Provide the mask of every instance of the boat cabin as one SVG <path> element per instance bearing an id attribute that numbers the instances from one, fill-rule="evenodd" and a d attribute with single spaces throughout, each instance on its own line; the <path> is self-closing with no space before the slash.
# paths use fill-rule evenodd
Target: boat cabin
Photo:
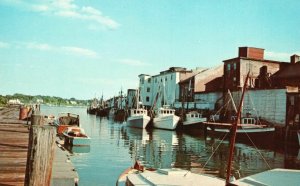
<path id="1" fill-rule="evenodd" d="M 170 108 L 169 106 L 164 105 L 164 107 L 163 108 L 159 108 L 158 113 L 158 115 L 174 115 L 175 114 L 175 110 Z"/>
<path id="2" fill-rule="evenodd" d="M 241 118 L 241 123 L 244 124 L 257 124 L 256 119 L 257 118 L 248 117 L 244 117 L 246 118 Z"/>
<path id="3" fill-rule="evenodd" d="M 186 116 L 186 117 L 193 118 L 202 118 L 202 114 L 201 114 L 197 112 L 189 112 L 191 113 L 187 113 Z"/>
<path id="4" fill-rule="evenodd" d="M 148 115 L 147 114 L 147 110 L 143 109 L 131 109 L 131 114 L 130 112 L 131 116 Z"/>

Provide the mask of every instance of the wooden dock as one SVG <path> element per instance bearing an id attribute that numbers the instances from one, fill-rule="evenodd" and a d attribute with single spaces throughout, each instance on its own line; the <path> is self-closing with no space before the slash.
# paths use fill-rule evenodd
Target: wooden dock
<path id="1" fill-rule="evenodd" d="M 28 126 L 26 121 L 19 120 L 19 107 L 9 107 L 0 109 L 0 185 L 24 185 L 26 168 L 28 145 L 29 137 L 29 133 Z M 64 151 L 60 148 L 56 147 L 55 151 L 54 161 L 52 169 L 51 185 L 77 185 L 79 178 L 77 173 L 73 165 L 67 157 L 68 153 Z"/>

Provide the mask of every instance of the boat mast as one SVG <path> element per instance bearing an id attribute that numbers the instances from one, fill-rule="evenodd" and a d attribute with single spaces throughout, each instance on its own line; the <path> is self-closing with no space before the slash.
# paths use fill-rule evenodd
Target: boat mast
<path id="1" fill-rule="evenodd" d="M 230 183 L 231 167 L 232 163 L 234 154 L 233 153 L 235 144 L 236 134 L 237 126 L 240 121 L 240 118 L 241 112 L 244 96 L 244 95 L 246 88 L 250 72 L 251 71 L 249 71 L 246 77 L 243 88 L 242 93 L 242 94 L 239 105 L 238 110 L 237 117 L 233 125 L 231 130 L 232 130 L 231 134 L 232 134 L 230 141 L 230 146 L 229 157 L 227 167 L 226 184 L 226 185 L 230 185 Z"/>

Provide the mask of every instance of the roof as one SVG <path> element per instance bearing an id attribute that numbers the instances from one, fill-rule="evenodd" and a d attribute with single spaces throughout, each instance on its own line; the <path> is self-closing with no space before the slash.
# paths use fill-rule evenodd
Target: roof
<path id="1" fill-rule="evenodd" d="M 282 64 L 282 63 L 286 64 L 290 64 L 289 62 L 277 61 L 272 60 L 260 59 L 251 58 L 241 57 L 235 57 L 237 58 L 226 59 L 228 60 L 223 60 L 223 62 L 229 62 L 235 60 L 241 60 L 239 59 L 249 60 L 258 61 L 270 63 L 275 63 L 279 64 L 278 63 Z"/>
<path id="2" fill-rule="evenodd" d="M 286 79 L 293 78 L 300 78 L 300 62 L 294 64 L 292 64 L 286 67 L 281 70 L 280 70 L 273 75 L 274 78 L 282 78 Z"/>

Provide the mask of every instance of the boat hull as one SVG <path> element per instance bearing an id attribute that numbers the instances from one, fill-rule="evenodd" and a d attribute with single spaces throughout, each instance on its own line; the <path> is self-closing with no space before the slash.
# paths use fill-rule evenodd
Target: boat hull
<path id="1" fill-rule="evenodd" d="M 76 137 L 70 136 L 65 133 L 64 134 L 64 141 L 65 145 L 78 146 L 85 146 L 90 145 L 90 138 L 88 137 Z"/>
<path id="2" fill-rule="evenodd" d="M 206 118 L 202 118 L 190 119 L 186 118 L 188 119 L 185 121 L 183 121 L 183 126 L 187 126 L 200 124 L 200 125 L 204 122 L 208 120 Z"/>
<path id="3" fill-rule="evenodd" d="M 264 128 L 238 128 L 236 132 L 237 134 L 254 133 L 271 133 L 275 132 L 275 128 L 273 127 L 266 127 Z M 226 128 L 215 128 L 213 129 L 209 127 L 207 129 L 210 131 L 221 133 L 229 133 L 230 131 L 230 129 Z"/>
<path id="4" fill-rule="evenodd" d="M 174 115 L 169 115 L 167 116 L 155 117 L 153 120 L 153 127 L 155 128 L 171 130 L 175 130 L 178 124 L 180 118 L 178 116 Z"/>
<path id="5" fill-rule="evenodd" d="M 150 117 L 146 115 L 141 115 L 139 116 L 132 116 L 127 118 L 127 126 L 131 127 L 140 128 L 146 128 L 148 124 L 150 121 Z"/>

